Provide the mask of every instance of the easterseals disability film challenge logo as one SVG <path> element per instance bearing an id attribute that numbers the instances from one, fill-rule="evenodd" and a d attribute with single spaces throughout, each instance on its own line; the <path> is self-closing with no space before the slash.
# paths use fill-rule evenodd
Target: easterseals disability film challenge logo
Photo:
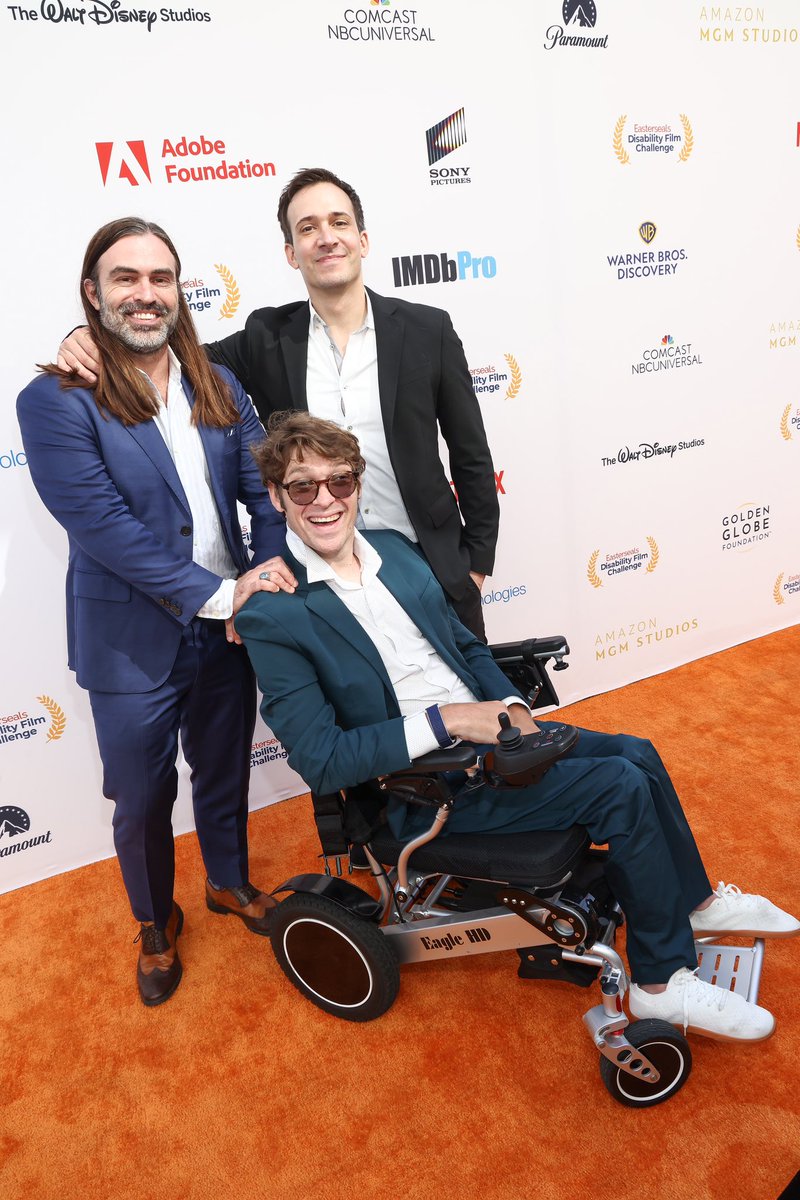
<path id="1" fill-rule="evenodd" d="M 48 695 L 42 695 L 35 698 L 45 711 L 46 717 L 26 709 L 0 717 L 0 747 L 18 741 L 27 742 L 35 738 L 40 739 L 43 733 L 45 743 L 58 741 L 63 737 L 67 722 L 66 715 L 58 703 Z"/>
<path id="2" fill-rule="evenodd" d="M 276 738 L 272 737 L 252 744 L 251 751 L 251 769 L 278 761 L 285 761 L 288 757 L 288 752 Z"/>
<path id="3" fill-rule="evenodd" d="M 394 5 L 390 0 L 369 0 L 368 4 L 344 8 L 338 23 L 327 25 L 328 40 L 351 42 L 432 42 L 436 40 L 430 26 L 425 24 L 418 10 Z"/>
<path id="4" fill-rule="evenodd" d="M 216 263 L 212 265 L 217 276 L 212 276 L 208 273 L 183 280 L 180 284 L 190 310 L 195 313 L 206 313 L 211 314 L 216 311 L 220 320 L 234 317 L 241 303 L 240 289 L 233 273 L 225 264 Z"/>
<path id="5" fill-rule="evenodd" d="M 781 606 L 792 600 L 800 600 L 800 574 L 797 569 L 793 571 L 781 571 L 776 578 L 772 590 L 772 596 L 775 603 Z"/>
<path id="6" fill-rule="evenodd" d="M 476 368 L 469 368 L 474 392 L 479 399 L 504 392 L 503 399 L 510 400 L 515 399 L 521 390 L 523 379 L 522 372 L 514 355 L 506 352 L 503 356 L 506 366 L 500 367 L 494 363 Z"/>
<path id="7" fill-rule="evenodd" d="M 748 5 L 710 6 L 703 5 L 699 12 L 699 41 L 710 44 L 743 44 L 765 46 L 795 43 L 800 39 L 800 32 L 796 26 L 767 24 L 767 11 L 765 7 Z"/>
<path id="8" fill-rule="evenodd" d="M 557 48 L 606 49 L 608 45 L 608 34 L 602 34 L 596 29 L 597 17 L 597 7 L 593 0 L 564 0 L 562 7 L 562 24 L 552 24 L 546 29 L 544 47 L 548 51 Z"/>
<path id="9" fill-rule="evenodd" d="M 734 551 L 747 552 L 757 544 L 767 541 L 771 534 L 770 504 L 745 503 L 724 515 L 721 520 L 721 547 L 723 551 Z"/>
<path id="10" fill-rule="evenodd" d="M 783 408 L 780 420 L 780 432 L 782 439 L 786 442 L 796 442 L 800 441 L 800 408 L 790 403 Z"/>
<path id="11" fill-rule="evenodd" d="M 164 6 L 157 9 L 150 9 L 128 5 L 119 0 L 78 0 L 72 3 L 66 3 L 62 0 L 41 0 L 37 8 L 26 5 L 14 5 L 6 6 L 14 21 L 33 24 L 40 22 L 59 25 L 65 28 L 82 27 L 86 29 L 123 25 L 137 27 L 151 33 L 157 24 L 209 24 L 212 20 L 210 12 L 192 7 L 176 8 Z"/>
<path id="12" fill-rule="evenodd" d="M 638 360 L 631 364 L 631 374 L 636 375 L 687 368 L 703 364 L 695 346 L 689 342 L 679 343 L 671 334 L 667 333 L 662 336 L 659 342 L 642 350 Z"/>
<path id="13" fill-rule="evenodd" d="M 95 148 L 103 186 L 107 187 L 124 182 L 133 187 L 160 181 L 169 184 L 215 183 L 275 177 L 276 171 L 274 162 L 246 157 L 236 159 L 231 157 L 223 138 L 211 138 L 202 133 L 196 136 L 182 135 L 177 138 L 162 138 L 159 151 L 148 150 L 143 140 L 113 141 L 95 142 Z"/>
<path id="14" fill-rule="evenodd" d="M 1 805 L 0 810 L 0 857 L 7 857 L 42 844 L 50 843 L 52 839 L 52 831 L 48 829 L 46 833 L 27 836 L 31 830 L 31 822 L 28 813 L 17 805 Z"/>
<path id="15" fill-rule="evenodd" d="M 593 588 L 598 589 L 602 587 L 607 579 L 639 571 L 644 575 L 650 575 L 656 570 L 660 559 L 659 547 L 654 537 L 647 535 L 646 540 L 647 550 L 643 549 L 638 544 L 628 549 L 602 554 L 600 548 L 594 549 L 589 558 L 586 571 L 587 580 Z"/>
<path id="16" fill-rule="evenodd" d="M 615 124 L 612 140 L 613 151 L 619 163 L 624 166 L 651 158 L 685 163 L 691 155 L 694 148 L 694 137 L 690 120 L 686 114 L 679 114 L 680 126 L 668 123 L 654 124 L 629 120 L 628 114 L 622 114 Z"/>
<path id="17" fill-rule="evenodd" d="M 656 249 L 635 250 L 606 255 L 608 266 L 613 270 L 618 281 L 676 275 L 680 265 L 688 259 L 686 248 L 660 247 Z M 658 228 L 652 220 L 645 220 L 638 227 L 639 238 L 647 247 L 651 246 L 658 234 Z"/>
<path id="18" fill-rule="evenodd" d="M 448 165 L 444 167 L 434 166 L 441 160 L 464 146 L 467 140 L 465 117 L 465 111 L 463 107 L 427 130 L 425 135 L 431 186 L 471 184 L 470 166 Z"/>

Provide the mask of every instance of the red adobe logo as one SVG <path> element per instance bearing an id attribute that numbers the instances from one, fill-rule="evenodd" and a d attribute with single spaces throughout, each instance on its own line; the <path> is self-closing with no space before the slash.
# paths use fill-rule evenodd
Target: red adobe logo
<path id="1" fill-rule="evenodd" d="M 125 142 L 129 154 L 119 150 L 114 142 L 101 142 L 95 144 L 104 186 L 110 176 L 112 180 L 125 179 L 134 187 L 145 181 L 151 182 L 151 179 L 145 146 L 142 140 Z"/>

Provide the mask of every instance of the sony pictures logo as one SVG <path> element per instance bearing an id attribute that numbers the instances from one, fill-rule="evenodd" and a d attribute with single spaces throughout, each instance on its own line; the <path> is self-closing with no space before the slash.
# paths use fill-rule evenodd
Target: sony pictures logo
<path id="1" fill-rule="evenodd" d="M 427 130 L 425 134 L 429 168 L 429 177 L 432 186 L 470 184 L 470 166 L 458 166 L 434 167 L 439 161 L 465 145 L 467 140 L 465 117 L 465 111 L 463 107 Z"/>
<path id="2" fill-rule="evenodd" d="M 594 0 L 563 0 L 561 13 L 563 25 L 553 24 L 548 27 L 545 34 L 544 49 L 551 50 L 557 47 L 564 48 L 578 47 L 583 48 L 608 48 L 608 34 L 600 35 L 590 32 L 594 30 L 597 22 L 597 9 Z"/>

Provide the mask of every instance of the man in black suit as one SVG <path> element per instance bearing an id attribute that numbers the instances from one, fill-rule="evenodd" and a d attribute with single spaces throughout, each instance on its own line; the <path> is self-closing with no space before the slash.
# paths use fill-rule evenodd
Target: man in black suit
<path id="1" fill-rule="evenodd" d="M 302 274 L 310 300 L 254 311 L 242 331 L 206 347 L 212 361 L 229 368 L 250 394 L 264 424 L 273 412 L 294 407 L 334 421 L 358 437 L 370 466 L 364 478 L 359 519 L 362 528 L 397 528 L 420 546 L 464 625 L 485 641 L 480 592 L 484 577 L 492 571 L 500 516 L 493 465 L 463 349 L 446 311 L 380 296 L 363 286 L 362 261 L 370 250 L 361 202 L 353 188 L 329 171 L 317 168 L 299 171 L 283 190 L 278 209 L 288 263 Z M 59 366 L 84 372 L 77 339 L 72 336 L 62 345 Z M 457 501 L 439 456 L 438 431 L 446 441 Z"/>

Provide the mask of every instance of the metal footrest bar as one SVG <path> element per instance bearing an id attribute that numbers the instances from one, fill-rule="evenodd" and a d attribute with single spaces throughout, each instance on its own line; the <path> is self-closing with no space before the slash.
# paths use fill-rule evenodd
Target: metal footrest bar
<path id="1" fill-rule="evenodd" d="M 752 946 L 732 946 L 709 943 L 699 939 L 696 943 L 699 978 L 706 982 L 736 993 L 753 1003 L 757 1004 L 765 944 L 763 939 L 756 939 Z"/>

